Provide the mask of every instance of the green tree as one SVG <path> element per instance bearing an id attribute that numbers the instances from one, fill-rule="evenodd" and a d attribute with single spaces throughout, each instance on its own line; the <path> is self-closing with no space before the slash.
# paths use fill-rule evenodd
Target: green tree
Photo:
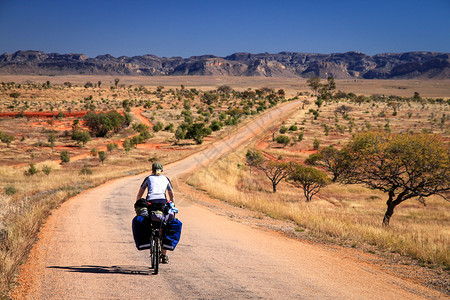
<path id="1" fill-rule="evenodd" d="M 106 136 L 112 132 L 117 133 L 123 128 L 130 124 L 130 116 L 126 114 L 122 115 L 116 111 L 111 111 L 106 113 L 100 113 L 88 112 L 83 118 L 90 131 L 93 135 L 98 137 L 102 137 Z"/>
<path id="2" fill-rule="evenodd" d="M 203 140 L 207 135 L 211 134 L 211 129 L 206 127 L 204 123 L 194 123 L 187 128 L 186 136 L 185 137 L 189 139 L 190 138 L 194 140 L 197 144 L 202 144 Z"/>
<path id="3" fill-rule="evenodd" d="M 9 147 L 11 143 L 11 142 L 15 140 L 15 137 L 11 135 L 4 133 L 1 131 L 0 132 L 0 140 L 4 143 L 6 143 L 8 148 L 9 148 Z"/>
<path id="4" fill-rule="evenodd" d="M 341 181 L 345 183 L 362 183 L 373 189 L 380 190 L 388 194 L 387 209 L 383 219 L 383 225 L 388 226 L 396 206 L 405 201 L 412 198 L 417 198 L 422 201 L 432 195 L 439 195 L 445 198 L 445 193 L 450 190 L 450 149 L 449 144 L 444 142 L 440 136 L 420 133 L 416 134 L 403 133 L 397 134 L 382 132 L 366 132 L 355 135 L 352 139 L 343 149 L 348 167 Z"/>
<path id="5" fill-rule="evenodd" d="M 296 165 L 294 168 L 292 173 L 288 176 L 287 180 L 297 187 L 302 189 L 307 202 L 311 201 L 313 196 L 319 192 L 321 188 L 329 184 L 330 182 L 329 178 L 324 172 L 312 167 L 308 167 L 300 165 Z"/>
<path id="6" fill-rule="evenodd" d="M 99 151 L 98 154 L 100 160 L 102 164 L 103 164 L 107 157 L 107 155 L 105 151 Z"/>
<path id="7" fill-rule="evenodd" d="M 291 165 L 290 163 L 267 160 L 264 160 L 263 162 L 257 165 L 256 164 L 256 168 L 260 169 L 272 183 L 272 187 L 274 194 L 277 190 L 277 186 L 281 180 L 285 178 L 290 174 L 292 170 Z"/>
<path id="8" fill-rule="evenodd" d="M 257 167 L 263 163 L 264 163 L 265 160 L 261 152 L 257 150 L 251 150 L 249 149 L 246 154 L 246 162 L 247 164 L 250 168 L 250 173 L 252 173 L 252 167 Z"/>
<path id="9" fill-rule="evenodd" d="M 91 136 L 89 132 L 87 131 L 73 131 L 71 138 L 76 141 L 78 145 L 83 146 L 84 146 L 91 140 Z"/>
<path id="10" fill-rule="evenodd" d="M 313 165 L 318 165 L 323 167 L 332 174 L 332 182 L 336 182 L 346 171 L 348 168 L 348 162 L 343 153 L 334 147 L 333 146 L 329 146 L 322 149 L 317 153 L 311 154 L 305 161 L 306 164 Z"/>
<path id="11" fill-rule="evenodd" d="M 48 136 L 48 141 L 50 144 L 51 149 L 55 148 L 54 147 L 54 144 L 56 140 L 56 136 L 55 132 L 52 131 Z"/>
<path id="12" fill-rule="evenodd" d="M 313 77 L 307 80 L 307 84 L 312 90 L 314 94 L 317 94 L 317 92 L 322 85 L 320 82 L 320 79 L 317 77 Z"/>
<path id="13" fill-rule="evenodd" d="M 291 141 L 290 137 L 289 137 L 285 135 L 280 135 L 275 138 L 275 140 L 276 142 L 283 145 L 284 147 L 288 145 Z"/>

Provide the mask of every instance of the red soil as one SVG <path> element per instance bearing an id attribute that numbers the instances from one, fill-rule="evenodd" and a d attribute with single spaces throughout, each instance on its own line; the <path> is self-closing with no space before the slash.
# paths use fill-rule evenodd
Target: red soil
<path id="1" fill-rule="evenodd" d="M 23 112 L 23 116 L 25 117 L 32 118 L 52 118 L 56 117 L 59 113 L 60 112 Z M 66 118 L 67 117 L 82 117 L 86 115 L 87 111 L 80 111 L 78 112 L 63 112 Z M 18 116 L 21 112 L 0 112 L 0 117 L 14 117 Z"/>

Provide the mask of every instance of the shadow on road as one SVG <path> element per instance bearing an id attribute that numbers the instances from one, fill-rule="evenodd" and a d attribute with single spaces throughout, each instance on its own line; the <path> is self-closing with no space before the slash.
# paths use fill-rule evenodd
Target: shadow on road
<path id="1" fill-rule="evenodd" d="M 144 266 L 110 266 L 112 267 L 105 266 L 101 266 L 84 265 L 80 266 L 51 266 L 47 268 L 53 269 L 57 269 L 66 270 L 70 272 L 89 273 L 102 274 L 100 273 L 109 274 L 118 274 L 141 275 L 152 275 L 154 271 Z"/>

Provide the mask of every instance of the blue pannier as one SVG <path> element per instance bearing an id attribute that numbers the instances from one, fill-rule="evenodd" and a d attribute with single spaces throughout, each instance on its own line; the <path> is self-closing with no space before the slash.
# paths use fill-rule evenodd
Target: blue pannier
<path id="1" fill-rule="evenodd" d="M 133 218 L 132 223 L 132 227 L 133 235 L 137 250 L 141 250 L 150 249 L 150 227 L 148 223 L 148 220 L 142 216 L 137 216 Z"/>
<path id="2" fill-rule="evenodd" d="M 173 251 L 177 245 L 180 239 L 182 226 L 182 222 L 177 219 L 168 222 L 165 229 L 165 236 L 164 236 L 162 245 L 163 249 Z"/>

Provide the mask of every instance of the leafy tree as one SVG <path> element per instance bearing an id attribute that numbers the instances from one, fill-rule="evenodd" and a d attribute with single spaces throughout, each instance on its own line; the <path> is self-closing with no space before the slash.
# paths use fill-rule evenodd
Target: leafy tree
<path id="1" fill-rule="evenodd" d="M 314 150 L 318 150 L 320 146 L 320 142 L 316 137 L 313 142 L 313 148 Z"/>
<path id="2" fill-rule="evenodd" d="M 15 137 L 11 135 L 4 133 L 1 131 L 0 132 L 0 140 L 4 143 L 6 143 L 8 148 L 9 148 L 9 147 L 11 143 L 11 142 L 15 140 Z"/>
<path id="3" fill-rule="evenodd" d="M 283 134 L 287 132 L 288 130 L 288 128 L 286 126 L 282 125 L 279 130 L 279 133 Z"/>
<path id="4" fill-rule="evenodd" d="M 283 145 L 284 147 L 288 145 L 289 144 L 291 140 L 288 136 L 284 135 L 279 135 L 281 136 L 277 136 L 275 139 L 276 142 Z"/>
<path id="5" fill-rule="evenodd" d="M 405 201 L 412 198 L 417 198 L 422 201 L 432 195 L 439 195 L 445 198 L 445 193 L 450 190 L 450 146 L 436 135 L 426 134 L 411 134 L 407 133 L 395 134 L 383 132 L 366 132 L 355 135 L 343 150 L 348 166 L 346 173 L 341 180 L 346 183 L 361 183 L 366 185 L 370 188 L 380 190 L 388 194 L 387 209 L 383 219 L 383 225 L 388 226 L 396 206 Z"/>
<path id="6" fill-rule="evenodd" d="M 105 151 L 99 151 L 98 154 L 100 160 L 102 164 L 103 164 L 107 157 L 107 155 Z"/>
<path id="7" fill-rule="evenodd" d="M 263 162 L 255 166 L 259 169 L 265 174 L 267 178 L 271 181 L 274 194 L 277 190 L 277 186 L 281 180 L 287 177 L 291 172 L 292 171 L 290 163 L 273 161 L 269 160 L 264 160 Z"/>
<path id="8" fill-rule="evenodd" d="M 16 99 L 21 95 L 19 92 L 13 92 L 9 94 L 10 97 Z"/>
<path id="9" fill-rule="evenodd" d="M 317 77 L 313 77 L 307 80 L 307 84 L 312 90 L 315 95 L 321 86 L 320 79 Z"/>
<path id="10" fill-rule="evenodd" d="M 164 124 L 162 122 L 158 121 L 153 127 L 153 130 L 156 132 L 158 132 L 164 128 Z"/>
<path id="11" fill-rule="evenodd" d="M 334 110 L 336 111 L 334 112 L 342 114 L 342 116 L 348 115 L 347 114 L 351 111 L 352 111 L 353 108 L 350 106 L 344 105 L 342 105 L 340 106 Z"/>
<path id="12" fill-rule="evenodd" d="M 189 126 L 188 124 L 184 123 L 183 123 L 179 125 L 174 135 L 174 136 L 177 141 L 178 142 L 186 138 L 187 129 Z"/>
<path id="13" fill-rule="evenodd" d="M 116 111 L 112 111 L 105 113 L 98 113 L 90 112 L 86 114 L 83 118 L 91 133 L 98 137 L 103 137 L 107 135 L 111 132 L 117 133 L 123 128 L 129 125 L 130 121 L 130 116 L 126 114 L 122 115 Z"/>
<path id="14" fill-rule="evenodd" d="M 257 150 L 251 150 L 249 149 L 246 154 L 246 161 L 250 168 L 250 173 L 252 173 L 252 167 L 256 167 L 262 164 L 264 161 L 265 160 L 261 152 Z"/>
<path id="15" fill-rule="evenodd" d="M 204 123 L 194 123 L 187 128 L 186 136 L 184 137 L 188 138 L 192 138 L 198 144 L 202 144 L 203 140 L 207 135 L 211 134 L 211 129 L 206 127 Z"/>
<path id="16" fill-rule="evenodd" d="M 322 149 L 317 153 L 311 154 L 305 161 L 306 164 L 314 165 L 318 165 L 323 167 L 333 175 L 332 182 L 336 182 L 346 171 L 348 168 L 347 161 L 344 156 L 342 152 L 332 146 L 329 146 Z"/>
<path id="17" fill-rule="evenodd" d="M 330 183 L 328 176 L 324 172 L 312 167 L 308 167 L 301 165 L 295 165 L 293 172 L 288 176 L 287 180 L 297 187 L 301 188 L 304 192 L 304 196 L 306 197 L 306 202 L 310 202 L 313 196 L 317 194 L 320 190 L 323 187 Z"/>
<path id="18" fill-rule="evenodd" d="M 217 131 L 221 129 L 223 125 L 223 123 L 217 120 L 213 120 L 211 123 L 210 127 L 212 131 Z"/>
<path id="19" fill-rule="evenodd" d="M 54 144 L 56 140 L 56 136 L 55 132 L 52 131 L 48 136 L 48 141 L 50 144 L 51 149 L 55 148 L 54 147 Z"/>
<path id="20" fill-rule="evenodd" d="M 62 163 L 66 163 L 70 162 L 70 156 L 67 150 L 63 150 L 60 155 L 60 156 Z"/>
<path id="21" fill-rule="evenodd" d="M 127 152 L 131 151 L 132 147 L 132 144 L 130 139 L 125 139 L 123 143 L 123 147 L 126 152 Z"/>
<path id="22" fill-rule="evenodd" d="M 73 131 L 71 138 L 76 141 L 80 145 L 85 146 L 87 142 L 88 142 L 91 140 L 91 136 L 89 132 L 87 131 L 81 131 L 77 130 L 79 131 Z"/>

